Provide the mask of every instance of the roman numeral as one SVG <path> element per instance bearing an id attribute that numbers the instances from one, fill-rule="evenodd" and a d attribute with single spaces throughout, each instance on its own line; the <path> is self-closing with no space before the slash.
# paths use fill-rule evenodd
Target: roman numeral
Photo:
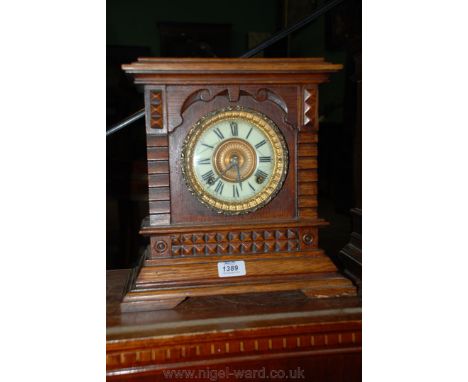
<path id="1" fill-rule="evenodd" d="M 223 190 L 224 186 L 224 183 L 220 180 L 219 180 L 216 186 L 215 191 L 217 193 L 220 195 L 222 195 Z"/>
<path id="2" fill-rule="evenodd" d="M 255 146 L 257 149 L 266 144 L 266 142 L 267 141 L 263 140 L 262 141 L 256 144 Z"/>
<path id="3" fill-rule="evenodd" d="M 248 183 L 249 187 L 255 192 L 256 190 L 250 183 L 249 181 Z"/>
<path id="4" fill-rule="evenodd" d="M 217 135 L 220 140 L 224 139 L 225 138 L 223 134 L 218 127 L 213 130 L 216 135 Z"/>
<path id="5" fill-rule="evenodd" d="M 230 121 L 230 125 L 231 131 L 232 136 L 238 136 L 238 126 L 237 122 L 232 121 L 231 123 Z"/>
<path id="6" fill-rule="evenodd" d="M 272 159 L 271 156 L 260 156 L 259 160 L 261 163 L 270 162 L 271 162 Z"/>
<path id="7" fill-rule="evenodd" d="M 202 179 L 207 182 L 214 176 L 214 174 L 212 170 L 209 170 L 209 171 L 202 175 Z"/>
<path id="8" fill-rule="evenodd" d="M 237 188 L 237 185 L 233 185 L 233 197 L 238 198 L 239 196 L 239 192 Z"/>
<path id="9" fill-rule="evenodd" d="M 210 145 L 203 143 L 200 144 L 202 145 L 209 148 L 214 149 L 214 147 Z"/>
<path id="10" fill-rule="evenodd" d="M 211 159 L 209 158 L 205 158 L 207 159 L 200 159 L 197 163 L 200 165 L 207 165 L 211 164 Z"/>
<path id="11" fill-rule="evenodd" d="M 268 174 L 261 170 L 257 170 L 255 174 L 257 177 L 261 177 L 265 178 L 269 175 Z"/>
<path id="12" fill-rule="evenodd" d="M 251 127 L 245 139 L 248 139 L 251 133 L 253 128 Z"/>

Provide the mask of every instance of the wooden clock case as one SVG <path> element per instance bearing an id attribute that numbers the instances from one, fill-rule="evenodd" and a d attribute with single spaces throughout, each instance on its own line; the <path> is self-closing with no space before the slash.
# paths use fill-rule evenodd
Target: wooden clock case
<path id="1" fill-rule="evenodd" d="M 143 58 L 122 68 L 133 76 L 136 84 L 144 86 L 146 122 L 149 191 L 149 217 L 143 221 L 140 233 L 150 238 L 150 244 L 128 281 L 127 290 L 121 305 L 121 311 L 133 311 L 169 309 L 191 296 L 294 290 L 301 290 L 309 297 L 326 297 L 356 294 L 356 289 L 349 280 L 339 274 L 335 266 L 318 246 L 318 228 L 328 224 L 317 216 L 318 85 L 328 80 L 329 74 L 341 69 L 341 65 L 327 63 L 321 58 L 293 59 L 188 59 Z M 188 190 L 181 170 L 181 152 L 183 141 L 194 124 L 207 113 L 230 106 L 240 106 L 260 112 L 275 122 L 286 140 L 289 154 L 288 173 L 281 190 L 273 200 L 261 209 L 244 215 L 223 215 L 209 209 L 198 201 Z M 246 266 L 246 276 L 222 278 L 218 277 L 217 262 L 243 259 Z"/>

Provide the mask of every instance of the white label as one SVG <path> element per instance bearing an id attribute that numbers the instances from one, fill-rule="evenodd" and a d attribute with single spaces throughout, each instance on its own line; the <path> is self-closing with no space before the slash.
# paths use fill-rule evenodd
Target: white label
<path id="1" fill-rule="evenodd" d="M 228 261 L 226 262 L 218 262 L 218 273 L 219 277 L 226 277 L 245 276 L 246 274 L 245 262 L 243 261 Z"/>

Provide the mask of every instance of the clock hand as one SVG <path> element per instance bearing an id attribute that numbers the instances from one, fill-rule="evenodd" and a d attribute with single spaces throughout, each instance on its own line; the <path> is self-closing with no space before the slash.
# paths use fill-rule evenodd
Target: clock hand
<path id="1" fill-rule="evenodd" d="M 241 189 L 242 191 L 242 183 L 240 175 L 240 171 L 239 166 L 237 162 L 235 162 L 235 164 L 237 172 L 237 178 Z"/>
<path id="2" fill-rule="evenodd" d="M 227 167 L 224 171 L 221 172 L 217 178 L 213 180 L 212 184 L 208 185 L 208 187 L 210 187 L 215 184 L 217 180 L 229 170 L 235 165 L 235 163 L 231 163 L 231 165 Z"/>

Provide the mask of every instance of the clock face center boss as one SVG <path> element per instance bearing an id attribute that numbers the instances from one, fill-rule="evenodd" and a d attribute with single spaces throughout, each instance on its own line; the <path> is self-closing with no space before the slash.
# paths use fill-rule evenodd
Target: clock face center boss
<path id="1" fill-rule="evenodd" d="M 288 160 L 288 151 L 284 138 L 275 123 L 259 112 L 240 107 L 217 110 L 203 117 L 191 128 L 184 142 L 182 150 L 182 170 L 188 189 L 205 205 L 221 214 L 245 214 L 256 210 L 267 204 L 280 190 L 287 174 Z"/>

